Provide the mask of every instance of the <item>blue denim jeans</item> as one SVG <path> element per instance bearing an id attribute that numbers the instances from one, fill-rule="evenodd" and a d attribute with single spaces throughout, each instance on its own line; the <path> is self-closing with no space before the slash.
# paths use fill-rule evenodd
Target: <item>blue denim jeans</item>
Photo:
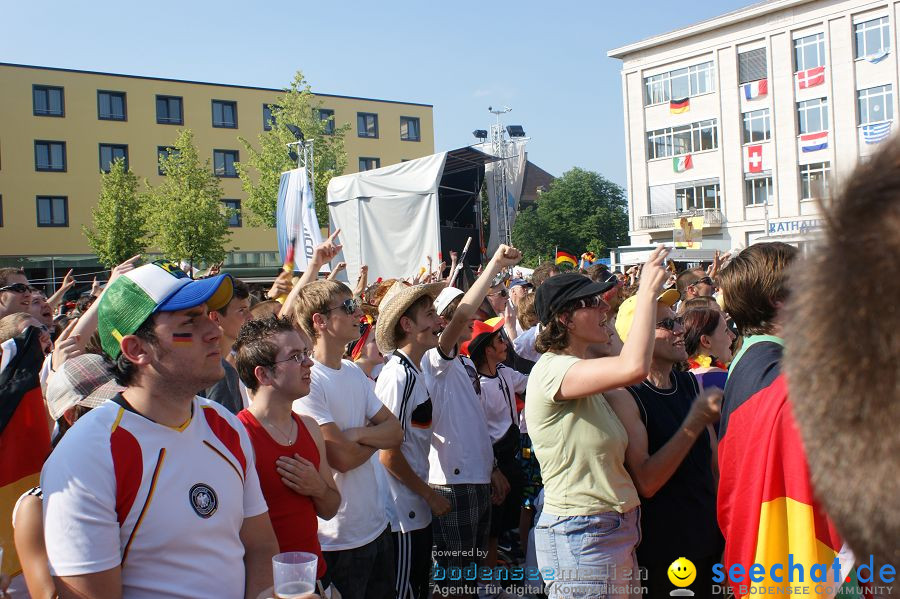
<path id="1" fill-rule="evenodd" d="M 636 549 L 640 541 L 640 507 L 626 513 L 610 512 L 587 516 L 558 516 L 542 511 L 535 528 L 535 545 L 538 564 L 545 581 L 548 598 L 594 598 L 627 599 L 641 595 L 641 584 L 636 557 Z"/>

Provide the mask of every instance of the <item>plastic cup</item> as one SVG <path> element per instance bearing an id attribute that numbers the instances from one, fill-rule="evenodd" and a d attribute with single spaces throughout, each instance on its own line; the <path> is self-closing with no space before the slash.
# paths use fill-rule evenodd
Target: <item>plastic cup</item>
<path id="1" fill-rule="evenodd" d="M 275 597 L 279 599 L 313 599 L 317 597 L 316 588 L 316 576 L 318 559 L 315 554 L 304 552 L 288 552 L 278 554 L 273 557 L 273 573 Z"/>

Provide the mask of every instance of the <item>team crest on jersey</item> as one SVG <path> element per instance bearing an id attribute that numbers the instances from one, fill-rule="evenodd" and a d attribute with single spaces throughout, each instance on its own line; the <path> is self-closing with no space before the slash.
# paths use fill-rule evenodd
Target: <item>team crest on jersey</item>
<path id="1" fill-rule="evenodd" d="M 197 515 L 205 519 L 211 517 L 217 509 L 218 505 L 218 500 L 215 492 L 209 485 L 202 483 L 198 483 L 191 488 L 189 494 L 190 503 Z"/>

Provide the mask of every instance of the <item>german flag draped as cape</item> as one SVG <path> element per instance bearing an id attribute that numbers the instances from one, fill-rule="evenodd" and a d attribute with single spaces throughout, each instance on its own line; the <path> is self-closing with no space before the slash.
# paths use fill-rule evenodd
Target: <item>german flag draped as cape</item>
<path id="1" fill-rule="evenodd" d="M 3 549 L 3 573 L 13 576 L 22 570 L 14 546 L 11 522 L 12 512 L 16 502 L 23 493 L 38 485 L 42 466 L 51 449 L 48 413 L 42 396 L 39 375 L 44 357 L 41 348 L 39 332 L 35 327 L 29 327 L 26 332 L 12 340 L 15 344 L 4 344 L 4 350 L 16 353 L 0 374 L 0 539 Z"/>
<path id="2" fill-rule="evenodd" d="M 768 336 L 754 336 L 745 340 L 744 346 L 731 365 L 725 389 L 720 426 L 718 452 L 720 475 L 717 506 L 719 524 L 726 541 L 724 564 L 726 575 L 733 564 L 741 564 L 746 574 L 752 564 L 762 564 L 765 569 L 764 580 L 754 583 L 745 575 L 741 582 L 725 579 L 739 599 L 751 594 L 750 589 L 765 587 L 767 595 L 777 594 L 775 587 L 809 586 L 809 597 L 831 597 L 834 593 L 818 594 L 812 592 L 817 586 L 809 576 L 813 564 L 828 564 L 827 582 L 818 585 L 820 589 L 840 586 L 831 567 L 843 544 L 837 531 L 814 496 L 808 467 L 798 428 L 794 422 L 785 379 L 779 368 L 783 350 L 781 338 Z M 787 580 L 789 559 L 795 564 L 803 564 L 804 580 L 799 582 L 795 573 L 793 584 Z M 784 581 L 778 582 L 770 578 L 771 566 L 783 563 L 783 570 L 775 572 Z"/>

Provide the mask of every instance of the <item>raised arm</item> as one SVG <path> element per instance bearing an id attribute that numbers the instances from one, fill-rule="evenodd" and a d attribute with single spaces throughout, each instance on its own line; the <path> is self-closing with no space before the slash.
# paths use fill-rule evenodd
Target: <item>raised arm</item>
<path id="1" fill-rule="evenodd" d="M 72 274 L 72 270 L 70 269 L 65 276 L 60 286 L 47 300 L 47 302 L 54 311 L 55 311 L 63 298 L 64 294 L 75 284 L 75 280 Z"/>
<path id="2" fill-rule="evenodd" d="M 555 398 L 557 400 L 576 399 L 637 383 L 645 379 L 648 374 L 652 355 L 657 298 L 662 286 L 668 275 L 663 263 L 668 250 L 662 246 L 658 246 L 643 267 L 632 326 L 630 332 L 621 352 L 618 356 L 581 360 L 571 366 L 565 375 Z"/>
<path id="3" fill-rule="evenodd" d="M 319 270 L 323 265 L 327 264 L 336 256 L 340 253 L 342 246 L 336 243 L 335 240 L 340 233 L 340 229 L 336 229 L 323 243 L 316 247 L 313 256 L 310 260 L 305 271 L 286 298 L 279 313 L 279 317 L 289 317 L 292 313 L 292 307 L 301 289 L 309 283 L 317 280 Z"/>
<path id="4" fill-rule="evenodd" d="M 108 283 L 101 294 L 78 320 L 76 325 L 70 336 L 78 340 L 78 347 L 83 350 L 91 337 L 97 329 L 98 315 L 98 311 L 103 294 L 112 282 L 121 275 L 133 270 L 136 266 L 136 262 L 140 259 L 141 255 L 135 255 L 112 269 Z"/>

